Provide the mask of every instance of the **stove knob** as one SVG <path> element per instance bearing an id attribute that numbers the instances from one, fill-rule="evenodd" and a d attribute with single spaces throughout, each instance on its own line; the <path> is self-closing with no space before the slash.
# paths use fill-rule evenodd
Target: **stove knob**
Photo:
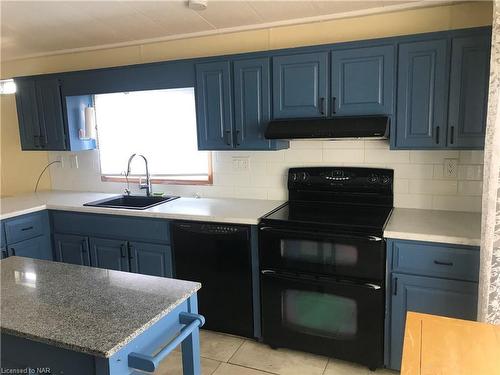
<path id="1" fill-rule="evenodd" d="M 368 182 L 372 184 L 375 184 L 379 182 L 379 176 L 378 176 L 374 174 L 373 174 L 368 177 Z"/>
<path id="2" fill-rule="evenodd" d="M 383 176 L 381 182 L 383 185 L 387 185 L 390 184 L 391 180 L 392 179 L 388 176 Z"/>
<path id="3" fill-rule="evenodd" d="M 297 173 L 293 173 L 290 175 L 291 181 L 296 182 L 298 181 L 298 175 Z"/>
<path id="4" fill-rule="evenodd" d="M 302 172 L 300 178 L 300 179 L 302 182 L 306 182 L 309 178 L 309 176 L 306 172 Z"/>

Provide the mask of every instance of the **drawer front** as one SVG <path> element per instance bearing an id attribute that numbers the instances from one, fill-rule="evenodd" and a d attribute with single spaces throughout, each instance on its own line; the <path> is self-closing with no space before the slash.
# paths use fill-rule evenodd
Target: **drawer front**
<path id="1" fill-rule="evenodd" d="M 7 244 L 11 244 L 38 236 L 43 234 L 44 225 L 43 220 L 42 214 L 32 214 L 13 219 L 5 222 L 5 226 L 6 238 Z"/>
<path id="2" fill-rule="evenodd" d="M 52 211 L 52 217 L 53 231 L 59 233 L 75 234 L 96 237 L 125 240 L 134 240 L 148 242 L 155 242 L 170 243 L 169 221 L 162 219 L 154 219 L 112 215 L 106 214 L 92 214 L 58 211 Z"/>
<path id="3" fill-rule="evenodd" d="M 472 247 L 447 245 L 443 244 L 408 241 L 393 241 L 393 262 L 392 267 L 394 272 L 405 273 L 454 279 L 474 281 L 478 281 L 479 265 L 479 253 L 478 248 Z"/>

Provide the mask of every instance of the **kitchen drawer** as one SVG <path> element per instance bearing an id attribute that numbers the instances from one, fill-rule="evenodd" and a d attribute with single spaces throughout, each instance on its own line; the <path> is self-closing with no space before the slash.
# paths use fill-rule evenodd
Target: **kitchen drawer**
<path id="1" fill-rule="evenodd" d="M 44 230 L 44 222 L 42 213 L 36 213 L 22 216 L 5 222 L 6 240 L 7 244 L 11 244 L 28 239 L 30 239 L 42 235 Z"/>
<path id="2" fill-rule="evenodd" d="M 477 281 L 479 270 L 479 253 L 478 248 L 474 247 L 448 245 L 444 244 L 409 241 L 392 241 L 393 250 L 392 255 L 392 270 L 395 272 L 462 280 Z"/>
<path id="3" fill-rule="evenodd" d="M 93 214 L 59 211 L 52 211 L 52 218 L 53 232 L 69 234 L 75 234 L 96 237 L 125 240 L 134 240 L 152 243 L 160 242 L 163 243 L 170 243 L 169 221 L 163 219 L 132 217 L 134 216 L 122 216 L 106 214 Z"/>

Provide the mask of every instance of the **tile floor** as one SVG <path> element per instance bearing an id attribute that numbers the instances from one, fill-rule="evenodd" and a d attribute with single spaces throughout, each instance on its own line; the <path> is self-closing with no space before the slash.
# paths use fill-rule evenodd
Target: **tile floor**
<path id="1" fill-rule="evenodd" d="M 265 345 L 239 337 L 217 333 L 205 330 L 201 330 L 200 338 L 202 375 L 329 375 L 397 375 L 398 373 L 393 371 L 380 369 L 373 373 L 364 367 L 345 362 L 311 354 L 284 349 L 274 350 Z M 160 367 L 154 375 L 182 375 L 181 352 L 177 349 L 163 361 Z"/>

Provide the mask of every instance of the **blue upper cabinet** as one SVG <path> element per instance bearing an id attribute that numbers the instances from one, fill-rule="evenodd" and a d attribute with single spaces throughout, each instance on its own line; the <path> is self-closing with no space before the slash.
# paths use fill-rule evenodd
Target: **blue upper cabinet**
<path id="1" fill-rule="evenodd" d="M 233 132 L 231 102 L 231 91 L 230 62 L 226 60 L 200 64 L 196 64 L 196 92 L 197 114 L 198 150 L 221 150 L 233 148 Z"/>
<path id="2" fill-rule="evenodd" d="M 447 111 L 449 59 L 449 39 L 437 39 L 399 44 L 397 103 L 396 126 L 390 137 L 396 137 L 392 140 L 394 148 L 407 148 L 424 149 L 441 148 L 446 145 Z"/>
<path id="3" fill-rule="evenodd" d="M 298 54 L 283 56 L 278 56 L 273 58 L 273 116 L 275 119 L 286 118 L 303 118 L 326 117 L 329 109 L 328 96 L 329 81 L 328 56 L 328 52 L 318 52 L 316 53 Z"/>
<path id="4" fill-rule="evenodd" d="M 394 45 L 381 46 L 336 50 L 332 51 L 331 97 L 331 114 L 343 116 L 356 115 L 393 114 L 393 101 L 395 66 L 394 61 Z"/>
<path id="5" fill-rule="evenodd" d="M 74 133 L 78 134 L 78 130 L 84 126 L 83 114 L 79 117 L 67 117 L 66 106 L 63 102 L 61 90 L 61 80 L 53 75 L 43 77 L 35 77 L 19 78 L 15 79 L 17 87 L 16 101 L 20 131 L 21 149 L 26 150 L 62 151 L 66 150 L 75 151 L 91 149 L 95 148 L 95 142 L 84 141 L 80 142 L 77 137 L 71 143 L 68 137 Z M 91 99 L 90 95 L 85 96 L 87 101 Z"/>
<path id="6" fill-rule="evenodd" d="M 447 139 L 448 147 L 461 149 L 472 148 L 483 149 L 484 143 L 486 121 L 489 75 L 490 48 L 491 44 L 490 35 L 482 35 L 452 38 L 452 45 L 448 123 L 448 134 Z"/>
<path id="7" fill-rule="evenodd" d="M 256 59 L 237 60 L 233 62 L 234 82 L 234 104 L 235 124 L 234 143 L 236 149 L 245 150 L 265 150 L 283 148 L 288 146 L 288 142 L 282 141 L 273 141 L 265 139 L 264 133 L 271 116 L 271 103 L 270 58 L 254 58 Z"/>

